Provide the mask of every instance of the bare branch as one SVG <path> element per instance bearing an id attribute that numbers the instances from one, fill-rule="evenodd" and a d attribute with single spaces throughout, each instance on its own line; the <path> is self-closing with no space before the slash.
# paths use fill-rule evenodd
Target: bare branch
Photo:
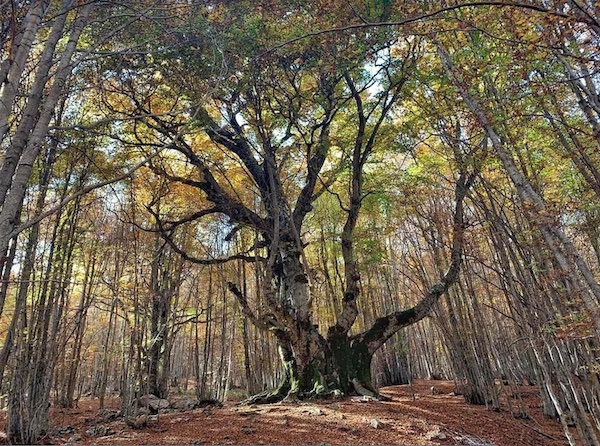
<path id="1" fill-rule="evenodd" d="M 7 239 L 13 238 L 22 232 L 30 228 L 44 219 L 54 214 L 65 207 L 69 203 L 83 195 L 87 194 L 94 190 L 116 183 L 132 176 L 134 172 L 143 166 L 160 152 L 164 148 L 160 148 L 142 160 L 123 174 L 111 179 L 95 183 L 79 189 L 76 192 L 60 201 L 59 203 L 51 208 L 19 226 L 7 235 Z"/>
<path id="2" fill-rule="evenodd" d="M 368 23 L 360 23 L 325 29 L 307 33 L 280 43 L 259 55 L 263 56 L 286 46 L 305 39 L 325 34 L 378 27 L 384 27 L 401 26 L 426 20 L 451 11 L 472 7 L 489 6 L 524 9 L 538 12 L 565 19 L 574 19 L 578 21 L 595 27 L 597 21 L 583 17 L 575 17 L 571 15 L 537 5 L 519 2 L 491 1 L 482 1 L 480 2 L 473 2 L 461 3 L 438 9 L 434 11 L 395 21 L 376 22 Z"/>
<path id="3" fill-rule="evenodd" d="M 192 263 L 202 265 L 215 265 L 227 263 L 234 260 L 242 260 L 248 262 L 255 262 L 258 260 L 265 260 L 256 256 L 250 256 L 242 253 L 220 258 L 199 258 L 189 254 L 187 251 L 179 247 L 172 237 L 172 231 L 167 230 L 164 226 L 157 212 L 152 209 L 150 206 L 145 207 L 154 218 L 161 236 L 174 251 L 184 259 Z"/>
<path id="4" fill-rule="evenodd" d="M 365 343 L 370 353 L 377 351 L 387 340 L 401 329 L 417 322 L 429 315 L 435 304 L 442 295 L 458 280 L 462 258 L 463 245 L 466 226 L 464 220 L 464 200 L 476 177 L 476 173 L 468 174 L 462 172 L 457 182 L 455 192 L 455 208 L 453 221 L 454 225 L 450 262 L 448 269 L 439 282 L 430 287 L 425 296 L 414 306 L 406 310 L 398 311 L 377 319 L 370 329 L 358 335 L 354 339 L 358 342 Z"/>

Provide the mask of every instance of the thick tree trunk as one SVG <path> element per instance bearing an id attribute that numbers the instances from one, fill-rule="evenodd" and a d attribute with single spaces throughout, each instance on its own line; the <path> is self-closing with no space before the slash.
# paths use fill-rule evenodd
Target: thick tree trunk
<path id="1" fill-rule="evenodd" d="M 360 334 L 349 336 L 348 332 L 353 323 L 352 317 L 346 319 L 344 311 L 336 324 L 329 328 L 326 339 L 319 333 L 318 329 L 304 313 L 295 311 L 299 305 L 310 305 L 310 299 L 306 300 L 308 293 L 308 282 L 305 267 L 300 261 L 300 256 L 294 248 L 280 257 L 284 262 L 274 262 L 272 287 L 269 291 L 273 297 L 266 299 L 277 302 L 271 306 L 273 313 L 257 315 L 249 305 L 245 293 L 241 292 L 235 284 L 229 282 L 229 289 L 236 297 L 244 315 L 257 327 L 274 333 L 278 341 L 280 355 L 283 365 L 283 378 L 277 389 L 249 398 L 249 403 L 270 403 L 288 399 L 298 399 L 324 396 L 358 394 L 383 399 L 372 385 L 371 366 L 373 355 L 398 331 L 421 320 L 430 313 L 438 300 L 458 279 L 462 257 L 463 236 L 465 227 L 463 201 L 475 178 L 474 174 L 468 175 L 462 172 L 457 182 L 455 194 L 454 227 L 449 267 L 438 283 L 432 285 L 419 302 L 412 307 L 402 311 L 397 311 L 377 319 L 371 328 Z M 343 302 L 345 307 L 354 307 L 356 295 L 347 292 Z M 294 294 L 300 292 L 300 299 Z M 353 311 L 346 313 L 352 315 Z"/>
<path id="2" fill-rule="evenodd" d="M 372 383 L 371 368 L 372 354 L 365 343 L 351 337 L 335 335 L 326 340 L 321 336 L 314 327 L 303 329 L 295 336 L 298 340 L 302 339 L 301 345 L 291 342 L 283 336 L 278 337 L 280 359 L 282 363 L 282 378 L 278 387 L 274 390 L 251 397 L 247 403 L 272 403 L 284 400 L 291 400 L 348 395 L 363 395 L 381 399 L 386 399 L 376 391 Z"/>
<path id="3" fill-rule="evenodd" d="M 371 364 L 374 352 L 370 352 L 366 343 L 360 341 L 354 338 L 347 337 L 346 335 L 341 336 L 334 334 L 330 334 L 329 339 L 333 361 L 333 365 L 337 378 L 338 387 L 342 394 L 352 394 L 352 393 L 384 399 L 386 399 L 377 392 L 372 383 L 371 368 Z"/>

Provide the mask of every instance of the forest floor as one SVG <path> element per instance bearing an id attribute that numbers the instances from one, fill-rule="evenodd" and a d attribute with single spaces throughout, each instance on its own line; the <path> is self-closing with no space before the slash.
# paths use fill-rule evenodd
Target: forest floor
<path id="1" fill-rule="evenodd" d="M 515 445 L 552 446 L 566 446 L 560 423 L 542 416 L 537 388 L 533 387 L 521 387 L 522 403 L 530 418 L 514 418 L 506 406 L 499 412 L 487 411 L 485 407 L 466 404 L 461 396 L 453 396 L 454 383 L 447 381 L 417 381 L 411 386 L 392 386 L 381 389 L 383 394 L 392 398 L 391 402 L 381 402 L 360 397 L 338 400 L 251 406 L 228 402 L 221 407 L 213 406 L 184 411 L 167 411 L 158 415 L 138 419 L 140 426 L 125 423 L 122 418 L 112 418 L 118 406 L 118 400 L 111 400 L 108 405 L 114 409 L 98 411 L 98 400 L 81 400 L 77 409 L 51 409 L 52 434 L 46 439 L 48 444 L 223 444 L 309 444 L 316 445 L 337 444 L 453 445 L 457 444 L 509 446 Z M 438 393 L 432 395 L 432 385 Z"/>

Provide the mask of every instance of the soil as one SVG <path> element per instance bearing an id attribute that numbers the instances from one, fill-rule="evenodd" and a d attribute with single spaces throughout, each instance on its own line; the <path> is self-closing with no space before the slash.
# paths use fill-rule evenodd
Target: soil
<path id="1" fill-rule="evenodd" d="M 51 409 L 52 434 L 44 440 L 49 444 L 262 444 L 289 444 L 336 445 L 341 444 L 452 445 L 456 444 L 509 446 L 516 445 L 547 446 L 563 446 L 567 444 L 558 421 L 542 416 L 537 388 L 526 386 L 521 388 L 521 407 L 525 408 L 528 417 L 514 417 L 509 410 L 507 398 L 511 398 L 513 411 L 518 405 L 515 399 L 506 395 L 502 410 L 498 412 L 488 411 L 485 407 L 466 404 L 462 397 L 453 394 L 454 384 L 448 381 L 418 381 L 411 385 L 386 387 L 380 390 L 393 401 L 385 402 L 357 397 L 347 399 L 251 406 L 228 401 L 221 407 L 215 405 L 189 410 L 168 410 L 153 416 L 144 416 L 125 422 L 122 417 L 111 419 L 118 407 L 118 399 L 109 401 L 109 410 L 98 411 L 98 400 L 80 400 L 78 409 Z"/>

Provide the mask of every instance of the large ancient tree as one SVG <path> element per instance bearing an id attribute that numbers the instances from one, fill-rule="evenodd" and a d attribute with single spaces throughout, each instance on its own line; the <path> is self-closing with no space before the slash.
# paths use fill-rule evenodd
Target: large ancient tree
<path id="1" fill-rule="evenodd" d="M 229 283 L 230 291 L 236 296 L 245 316 L 277 339 L 285 374 L 279 388 L 252 399 L 258 402 L 274 402 L 284 398 L 355 392 L 379 397 L 371 382 L 370 365 L 374 353 L 396 332 L 426 316 L 443 293 L 457 280 L 461 261 L 464 226 L 464 200 L 474 176 L 468 173 L 465 160 L 458 162 L 454 209 L 454 225 L 449 268 L 413 307 L 377 318 L 372 327 L 358 334 L 351 331 L 357 319 L 360 276 L 354 249 L 354 232 L 366 193 L 363 187 L 369 158 L 384 136 L 399 130 L 393 126 L 394 114 L 405 91 L 410 88 L 410 76 L 423 45 L 416 38 L 397 45 L 397 37 L 386 32 L 358 35 L 331 35 L 288 45 L 284 51 L 264 53 L 261 49 L 288 25 L 285 18 L 273 23 L 262 17 L 267 13 L 238 9 L 234 12 L 220 10 L 216 22 L 224 22 L 217 52 L 229 76 L 211 91 L 194 76 L 207 67 L 194 68 L 193 52 L 179 51 L 176 58 L 162 64 L 162 78 L 186 92 L 178 100 L 190 102 L 189 124 L 182 125 L 180 117 L 157 112 L 162 109 L 151 98 L 141 99 L 133 88 L 129 91 L 137 115 L 147 116 L 146 126 L 170 141 L 167 156 L 153 161 L 152 169 L 171 183 L 197 191 L 204 206 L 190 213 L 157 211 L 156 201 L 148 205 L 166 241 L 187 259 L 201 264 L 220 263 L 235 259 L 259 262 L 267 277 L 263 284 L 264 306 L 252 305 L 236 283 Z M 341 308 L 335 324 L 322 333 L 314 323 L 311 295 L 311 271 L 304 252 L 306 241 L 302 229 L 315 201 L 335 183 L 345 182 L 345 193 L 337 195 L 346 216 L 340 239 L 345 281 Z M 255 243 L 236 254 L 217 258 L 203 258 L 177 242 L 179 230 L 204 219 L 218 221 L 225 240 L 230 242 L 241 230 L 254 233 Z M 286 6 L 294 14 L 273 14 L 293 18 L 297 30 L 317 20 L 343 20 L 333 4 L 324 11 L 322 5 Z M 187 42 L 195 37 L 188 35 L 179 38 Z M 373 10 L 371 14 L 385 14 L 385 10 Z"/>

